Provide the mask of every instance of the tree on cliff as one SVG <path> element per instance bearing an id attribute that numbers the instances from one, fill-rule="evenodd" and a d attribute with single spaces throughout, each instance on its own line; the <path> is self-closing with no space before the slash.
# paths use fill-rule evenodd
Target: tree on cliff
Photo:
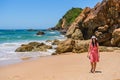
<path id="1" fill-rule="evenodd" d="M 73 8 L 68 11 L 66 13 L 59 21 L 55 27 L 59 29 L 66 28 L 68 28 L 72 23 L 72 21 L 73 23 L 76 18 L 76 16 L 77 18 L 82 11 L 82 8 Z"/>

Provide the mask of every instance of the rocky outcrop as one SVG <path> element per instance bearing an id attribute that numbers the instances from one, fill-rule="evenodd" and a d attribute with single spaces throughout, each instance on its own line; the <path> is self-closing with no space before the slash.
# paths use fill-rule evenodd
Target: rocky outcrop
<path id="1" fill-rule="evenodd" d="M 56 53 L 60 53 L 59 54 L 67 52 L 71 52 L 78 53 L 87 52 L 88 50 L 88 48 L 90 40 L 78 40 L 68 39 L 64 41 L 59 44 L 56 50 Z"/>
<path id="2" fill-rule="evenodd" d="M 83 38 L 83 32 L 82 32 L 82 27 L 79 26 L 79 24 L 81 24 L 85 18 L 88 12 L 89 13 L 90 12 L 90 8 L 87 7 L 87 8 L 85 8 L 82 12 L 71 25 L 67 31 L 66 35 L 68 38 L 72 38 L 72 39 L 80 39 L 80 40 L 85 38 Z M 76 33 L 78 33 L 77 35 Z M 75 38 L 76 36 L 77 38 Z M 75 37 L 74 36 L 75 35 Z M 77 31 L 77 32 L 76 31 Z M 75 34 L 76 34 L 76 35 Z M 78 37 L 77 36 L 78 36 Z"/>
<path id="3" fill-rule="evenodd" d="M 78 53 L 87 52 L 88 50 L 89 45 L 90 41 L 91 40 L 75 40 L 74 48 L 73 48 L 72 52 L 74 53 Z"/>
<path id="4" fill-rule="evenodd" d="M 67 30 L 72 23 L 73 21 L 74 23 L 75 18 L 79 16 L 78 15 L 82 12 L 82 9 L 80 8 L 71 8 L 73 9 L 68 10 L 64 16 L 59 20 L 55 27 L 49 29 L 52 30 L 58 30 L 63 34 L 65 34 Z"/>
<path id="5" fill-rule="evenodd" d="M 88 52 L 89 44 L 90 44 L 90 40 L 78 40 L 68 39 L 60 43 L 56 49 L 56 53 L 53 53 L 53 55 L 62 54 L 68 52 L 79 53 Z M 103 46 L 99 46 L 99 51 L 102 52 L 112 52 L 116 50 L 120 50 L 120 48 L 118 47 L 109 47 Z"/>
<path id="6" fill-rule="evenodd" d="M 120 28 L 116 29 L 115 29 L 112 34 L 112 38 L 111 42 L 113 46 L 117 46 L 120 47 Z"/>
<path id="7" fill-rule="evenodd" d="M 44 35 L 45 33 L 41 31 L 40 31 L 35 34 L 37 35 Z"/>
<path id="8" fill-rule="evenodd" d="M 59 40 L 55 39 L 52 43 L 52 45 L 57 45 L 61 42 Z"/>
<path id="9" fill-rule="evenodd" d="M 33 46 L 29 45 L 20 45 L 22 46 L 18 48 L 14 51 L 17 52 L 28 52 L 33 50 L 35 48 Z"/>
<path id="10" fill-rule="evenodd" d="M 115 44 L 119 43 L 115 41 L 113 37 L 115 36 L 117 32 L 114 32 L 114 30 L 120 28 L 120 0 L 104 0 L 100 3 L 96 4 L 96 6 L 92 9 L 91 9 L 87 7 L 84 9 L 83 10 L 81 13 L 70 26 L 68 30 L 67 31 L 66 36 L 69 38 L 71 38 L 75 40 L 83 40 L 83 39 L 85 40 L 90 39 L 92 35 L 95 35 L 97 37 L 98 41 L 101 44 L 99 45 L 112 46 L 119 46 Z M 120 40 L 117 37 L 118 41 Z M 120 36 L 118 36 L 119 37 L 120 39 Z"/>
<path id="11" fill-rule="evenodd" d="M 70 39 L 68 39 L 60 43 L 56 49 L 56 53 L 60 53 L 59 54 L 67 52 L 72 52 L 72 50 L 74 46 L 73 47 L 74 43 L 74 40 Z"/>
<path id="12" fill-rule="evenodd" d="M 47 51 L 47 49 L 52 49 L 52 46 L 44 44 L 44 43 L 35 42 L 31 42 L 27 44 L 22 44 L 22 45 L 14 51 L 19 52 L 30 52 L 33 51 L 31 52 L 40 51 Z"/>

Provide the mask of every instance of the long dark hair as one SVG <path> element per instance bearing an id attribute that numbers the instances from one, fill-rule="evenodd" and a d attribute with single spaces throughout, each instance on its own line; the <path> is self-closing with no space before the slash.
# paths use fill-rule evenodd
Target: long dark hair
<path id="1" fill-rule="evenodd" d="M 93 38 L 92 40 L 92 46 L 95 47 L 96 46 L 97 48 L 97 43 L 98 43 L 96 38 Z M 93 40 L 93 39 L 95 39 L 95 43 Z"/>

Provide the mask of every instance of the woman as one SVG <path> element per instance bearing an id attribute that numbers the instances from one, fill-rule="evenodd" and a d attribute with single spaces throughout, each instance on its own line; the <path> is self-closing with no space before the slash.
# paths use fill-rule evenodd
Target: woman
<path id="1" fill-rule="evenodd" d="M 95 36 L 92 36 L 91 41 L 89 45 L 88 53 L 87 57 L 90 59 L 91 65 L 91 72 L 94 73 L 95 73 L 96 65 L 98 61 L 99 63 L 99 56 L 100 58 L 99 53 L 99 49 L 98 48 L 99 46 L 97 40 Z"/>

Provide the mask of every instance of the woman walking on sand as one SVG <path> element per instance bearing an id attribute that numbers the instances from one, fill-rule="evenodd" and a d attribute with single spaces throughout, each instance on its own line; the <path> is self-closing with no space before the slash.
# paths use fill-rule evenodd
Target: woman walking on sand
<path id="1" fill-rule="evenodd" d="M 90 59 L 91 65 L 91 73 L 95 73 L 95 69 L 96 69 L 97 62 L 99 62 L 99 56 L 100 58 L 99 53 L 99 48 L 98 50 L 99 45 L 95 36 L 92 36 L 90 44 L 89 43 L 88 53 L 87 57 Z"/>

